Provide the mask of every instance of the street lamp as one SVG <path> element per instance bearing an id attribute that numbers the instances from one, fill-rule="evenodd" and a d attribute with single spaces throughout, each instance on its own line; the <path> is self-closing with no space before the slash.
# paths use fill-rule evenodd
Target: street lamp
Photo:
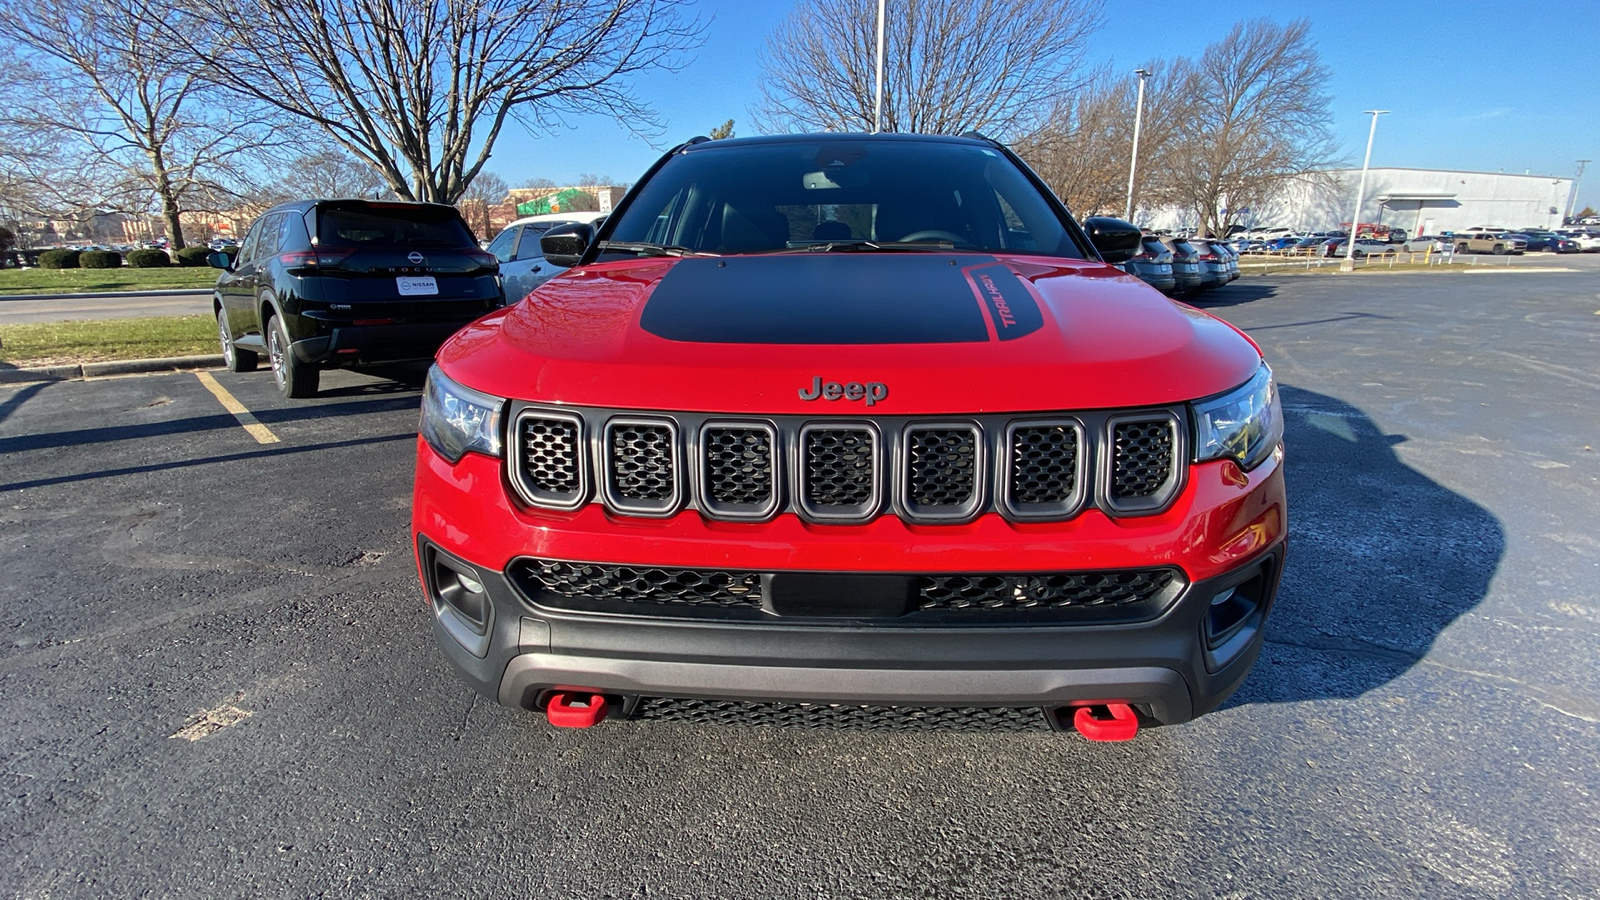
<path id="1" fill-rule="evenodd" d="M 878 5 L 875 103 L 873 125 L 873 133 L 880 133 L 884 85 L 886 0 L 879 0 Z"/>
<path id="2" fill-rule="evenodd" d="M 1341 265 L 1341 271 L 1352 271 L 1354 267 L 1353 253 L 1359 226 L 1360 211 L 1363 203 L 1369 165 L 1378 117 L 1389 112 L 1385 110 L 1368 110 L 1363 113 L 1373 116 L 1356 201 L 1355 211 L 1352 218 L 1351 231 L 1347 239 L 1346 259 Z"/>
<path id="3" fill-rule="evenodd" d="M 1133 200 L 1138 153 L 1138 148 L 1142 119 L 1142 109 L 1145 87 L 1145 80 L 1153 73 L 1142 68 L 1135 71 L 1139 79 L 1136 106 L 1136 112 L 1127 195 L 1125 220 L 1132 222 Z"/>
<path id="4" fill-rule="evenodd" d="M 1572 195 L 1567 206 L 1567 212 L 1563 219 L 1563 224 L 1571 219 L 1573 215 L 1578 197 L 1578 191 L 1581 184 L 1581 179 L 1587 164 L 1593 160 L 1581 159 L 1577 161 L 1577 168 L 1572 191 Z"/>

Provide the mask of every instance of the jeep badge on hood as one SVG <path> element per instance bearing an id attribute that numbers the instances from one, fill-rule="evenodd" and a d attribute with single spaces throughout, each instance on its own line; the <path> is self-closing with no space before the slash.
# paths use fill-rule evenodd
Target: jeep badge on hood
<path id="1" fill-rule="evenodd" d="M 865 399 L 866 405 L 870 407 L 887 398 L 889 388 L 882 382 L 851 382 L 843 384 L 836 382 L 823 382 L 820 376 L 815 376 L 810 389 L 802 388 L 797 393 L 802 400 L 811 401 L 821 398 L 831 401 L 842 399 L 854 401 Z"/>

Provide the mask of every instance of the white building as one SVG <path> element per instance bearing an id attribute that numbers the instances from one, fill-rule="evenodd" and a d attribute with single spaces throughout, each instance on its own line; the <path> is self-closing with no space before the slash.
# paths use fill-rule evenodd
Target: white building
<path id="1" fill-rule="evenodd" d="M 1370 169 L 1359 221 L 1402 228 L 1410 235 L 1457 231 L 1479 226 L 1513 229 L 1559 227 L 1574 186 L 1572 178 L 1388 167 Z M 1233 217 L 1236 221 L 1251 227 L 1286 227 L 1299 231 L 1350 230 L 1360 169 L 1344 169 L 1315 173 L 1290 181 L 1277 198 Z M 1162 209 L 1151 213 L 1147 227 L 1184 230 L 1193 226 L 1194 214 Z"/>

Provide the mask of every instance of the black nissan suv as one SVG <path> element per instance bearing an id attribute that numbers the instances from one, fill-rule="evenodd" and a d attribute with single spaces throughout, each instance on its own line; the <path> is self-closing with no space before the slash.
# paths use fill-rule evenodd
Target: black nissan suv
<path id="1" fill-rule="evenodd" d="M 222 270 L 214 290 L 213 305 L 225 361 L 232 372 L 252 371 L 262 353 L 267 355 L 279 389 L 289 399 L 315 395 L 321 369 L 428 358 L 459 328 L 503 304 L 496 257 L 481 249 L 455 207 L 437 204 L 343 199 L 293 201 L 268 209 L 250 228 L 236 251 L 212 253 L 210 264 Z"/>

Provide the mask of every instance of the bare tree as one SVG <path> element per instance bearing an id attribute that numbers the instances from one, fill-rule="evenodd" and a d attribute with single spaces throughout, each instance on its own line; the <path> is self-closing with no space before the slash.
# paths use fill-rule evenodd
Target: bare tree
<path id="1" fill-rule="evenodd" d="M 32 174 L 58 207 L 90 207 L 138 213 L 157 208 L 175 248 L 184 246 L 180 215 L 185 210 L 212 210 L 228 205 L 251 180 L 250 165 L 276 143 L 260 117 L 223 102 L 192 54 L 168 41 L 147 6 L 139 0 L 38 0 L 25 15 L 0 16 L 0 50 L 7 50 L 19 70 L 28 72 L 33 84 L 0 111 L 0 143 L 53 143 L 56 149 Z M 191 35 L 190 46 L 203 46 Z"/>
<path id="2" fill-rule="evenodd" d="M 1208 47 L 1199 61 L 1185 64 L 1181 89 L 1191 102 L 1190 123 L 1177 134 L 1161 168 L 1161 187 L 1175 202 L 1193 211 L 1204 234 L 1226 235 L 1242 210 L 1267 202 L 1289 178 L 1336 164 L 1336 152 L 1329 126 L 1329 97 L 1323 92 L 1329 76 L 1309 38 L 1309 22 L 1301 18 L 1282 26 L 1264 18 L 1236 24 L 1225 39 Z"/>
<path id="3" fill-rule="evenodd" d="M 392 196 L 390 189 L 381 175 L 368 164 L 352 156 L 336 146 L 328 146 L 302 154 L 292 159 L 283 168 L 278 187 L 289 198 L 356 198 L 379 199 Z"/>
<path id="4" fill-rule="evenodd" d="M 509 193 L 509 186 L 505 180 L 493 172 L 482 171 L 472 182 L 456 202 L 468 224 L 479 236 L 493 237 L 493 208 L 504 203 Z"/>
<path id="5" fill-rule="evenodd" d="M 1054 103 L 1048 118 L 1038 128 L 1014 141 L 1013 146 L 1076 215 L 1125 214 L 1138 78 L 1101 69 L 1077 92 Z M 1152 173 L 1165 165 L 1172 141 L 1191 116 L 1183 91 L 1184 70 L 1162 61 L 1148 62 L 1142 67 L 1155 74 L 1148 80 L 1140 140 L 1140 170 L 1147 174 L 1136 184 L 1135 205 L 1142 199 L 1159 203 L 1167 199 L 1142 188 Z"/>
<path id="6" fill-rule="evenodd" d="M 707 136 L 712 140 L 717 140 L 726 139 L 734 137 L 734 119 L 729 119 L 722 124 L 711 129 Z"/>
<path id="7" fill-rule="evenodd" d="M 1029 132 L 1056 99 L 1077 88 L 1088 38 L 1102 23 L 1102 0 L 973 0 L 964 4 L 932 0 L 902 0 L 887 21 L 887 51 L 882 126 L 885 131 L 955 134 L 977 129 L 1002 138 Z M 809 0 L 800 4 L 771 36 L 760 61 L 763 74 L 756 124 L 762 131 L 870 131 L 873 125 L 875 91 L 876 7 L 874 0 Z"/>
<path id="8" fill-rule="evenodd" d="M 346 150 L 375 167 L 398 197 L 454 203 L 487 162 L 502 128 L 512 118 L 537 131 L 557 124 L 568 114 L 611 114 L 639 133 L 658 128 L 652 110 L 631 91 L 632 75 L 678 68 L 681 54 L 699 44 L 702 25 L 683 11 L 689 0 L 240 0 L 225 16 L 177 0 L 167 0 L 170 37 L 196 50 L 231 89 L 316 124 Z M 211 28 L 205 47 L 185 37 L 185 25 Z"/>

